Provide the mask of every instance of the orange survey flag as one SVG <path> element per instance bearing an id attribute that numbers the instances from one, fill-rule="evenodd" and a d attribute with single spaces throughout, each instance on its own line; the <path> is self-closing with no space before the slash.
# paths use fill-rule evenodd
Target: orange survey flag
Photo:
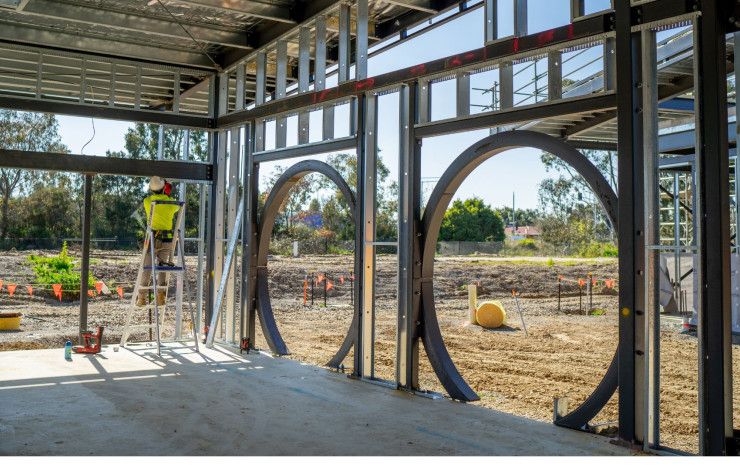
<path id="1" fill-rule="evenodd" d="M 33 288 L 30 284 L 29 286 L 28 284 L 27 289 L 29 296 L 33 296 Z"/>
<path id="2" fill-rule="evenodd" d="M 580 287 L 584 287 L 585 283 L 586 283 L 584 279 L 580 278 L 578 279 L 578 283 Z"/>
<path id="3" fill-rule="evenodd" d="M 123 297 L 123 289 L 122 287 L 118 287 L 117 290 L 118 295 L 121 300 Z"/>
<path id="4" fill-rule="evenodd" d="M 0 281 L 0 290 L 2 289 L 3 283 L 5 281 L 1 280 Z"/>
<path id="5" fill-rule="evenodd" d="M 9 294 L 11 297 L 13 296 L 17 286 L 16 284 L 8 284 L 7 287 Z"/>
<path id="6" fill-rule="evenodd" d="M 99 296 L 101 294 L 103 286 L 103 282 L 101 281 L 97 281 L 95 284 L 95 288 Z"/>
<path id="7" fill-rule="evenodd" d="M 88 297 L 92 297 L 94 296 L 93 291 L 94 290 L 90 289 L 88 291 Z"/>
<path id="8" fill-rule="evenodd" d="M 54 294 L 59 300 L 61 303 L 62 297 L 62 285 L 60 284 L 53 284 L 52 286 Z"/>
<path id="9" fill-rule="evenodd" d="M 317 278 L 317 283 L 319 283 L 319 284 L 323 282 L 325 278 L 324 275 L 320 274 L 319 274 Z"/>
<path id="10" fill-rule="evenodd" d="M 330 280 L 327 279 L 326 282 L 326 286 L 327 290 L 331 290 L 332 289 L 334 285 L 333 284 Z"/>

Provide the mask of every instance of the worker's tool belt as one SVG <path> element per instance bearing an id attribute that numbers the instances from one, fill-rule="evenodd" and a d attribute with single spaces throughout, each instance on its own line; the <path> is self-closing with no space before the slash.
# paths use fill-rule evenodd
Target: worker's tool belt
<path id="1" fill-rule="evenodd" d="M 173 231 L 167 231 L 162 230 L 158 231 L 154 231 L 154 238 L 163 242 L 171 242 L 173 239 Z"/>

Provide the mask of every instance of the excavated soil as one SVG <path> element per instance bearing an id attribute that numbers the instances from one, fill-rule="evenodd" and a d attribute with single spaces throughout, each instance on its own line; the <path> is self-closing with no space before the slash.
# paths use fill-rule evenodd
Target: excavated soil
<path id="1" fill-rule="evenodd" d="M 594 289 L 592 314 L 588 314 L 590 301 L 585 293 L 579 298 L 578 278 L 587 279 L 589 272 L 599 281 L 618 277 L 615 260 L 521 259 L 452 257 L 438 259 L 435 264 L 435 297 L 440 326 L 451 357 L 465 379 L 482 399 L 475 404 L 543 421 L 552 421 L 554 397 L 568 397 L 573 409 L 598 385 L 617 347 L 617 292 L 600 282 Z M 272 257 L 269 262 L 270 290 L 277 323 L 294 359 L 321 365 L 331 358 L 345 336 L 351 320 L 351 255 L 304 256 L 298 259 Z M 60 347 L 67 338 L 76 338 L 79 302 L 58 302 L 50 293 L 36 290 L 30 297 L 23 286 L 34 281 L 27 259 L 28 252 L 6 252 L 0 255 L 0 281 L 19 284 L 14 297 L 9 297 L 6 287 L 0 293 L 0 312 L 19 311 L 24 315 L 20 331 L 0 332 L 0 350 Z M 697 338 L 680 333 L 680 319 L 665 316 L 661 323 L 661 442 L 666 446 L 689 452 L 697 452 Z M 137 270 L 137 254 L 121 252 L 93 253 L 92 274 L 111 286 L 111 293 L 90 299 L 89 325 L 106 324 L 106 342 L 118 342 Z M 396 317 L 397 308 L 395 256 L 377 256 L 375 377 L 388 380 L 395 379 Z M 507 312 L 506 326 L 495 331 L 468 324 L 467 283 L 479 282 L 479 300 L 501 300 Z M 443 392 L 421 348 L 419 387 L 432 391 Z M 305 306 L 303 285 L 310 273 L 325 274 L 333 284 L 324 307 L 323 283 L 315 286 L 312 306 L 309 281 Z M 616 395 L 593 422 L 612 433 L 616 424 Z M 735 427 L 740 426 L 740 377 L 736 375 L 735 386 Z M 526 334 L 510 290 L 520 291 L 519 301 L 526 328 Z M 195 286 L 195 259 L 188 259 L 190 285 Z M 740 350 L 733 346 L 734 371 L 740 370 Z M 558 276 L 563 276 L 561 305 L 558 310 Z M 114 287 L 124 286 L 124 299 L 119 299 Z M 346 372 L 351 372 L 352 354 L 344 362 Z M 268 348 L 258 333 L 257 347 Z M 146 339 L 146 332 L 134 338 Z"/>

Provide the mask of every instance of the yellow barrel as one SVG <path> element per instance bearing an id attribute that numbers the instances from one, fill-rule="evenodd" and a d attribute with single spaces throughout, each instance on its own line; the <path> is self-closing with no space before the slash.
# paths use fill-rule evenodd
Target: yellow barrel
<path id="1" fill-rule="evenodd" d="M 479 305 L 476 311 L 476 317 L 478 325 L 488 328 L 498 328 L 504 324 L 506 317 L 506 313 L 502 304 L 497 301 L 486 301 Z"/>
<path id="2" fill-rule="evenodd" d="M 19 313 L 0 313 L 0 330 L 17 330 L 20 328 L 21 314 Z"/>

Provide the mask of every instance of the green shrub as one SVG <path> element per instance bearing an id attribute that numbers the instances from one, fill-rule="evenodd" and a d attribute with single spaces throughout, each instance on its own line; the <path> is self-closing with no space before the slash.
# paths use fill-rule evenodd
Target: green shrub
<path id="1" fill-rule="evenodd" d="M 597 257 L 618 257 L 618 249 L 614 244 L 607 242 L 601 242 L 591 241 L 579 250 L 578 255 L 582 257 L 592 258 Z"/>
<path id="2" fill-rule="evenodd" d="M 518 247 L 522 249 L 522 250 L 535 251 L 537 248 L 536 242 L 531 239 L 526 238 L 519 240 L 517 243 Z"/>
<path id="3" fill-rule="evenodd" d="M 64 242 L 61 252 L 56 256 L 47 257 L 31 255 L 29 259 L 36 277 L 35 278 L 36 283 L 45 287 L 53 297 L 53 284 L 62 284 L 62 295 L 63 299 L 71 300 L 79 298 L 81 279 L 81 273 L 76 268 L 75 260 L 69 256 L 66 242 Z M 95 285 L 95 281 L 91 274 L 88 278 L 88 284 L 91 288 Z"/>

